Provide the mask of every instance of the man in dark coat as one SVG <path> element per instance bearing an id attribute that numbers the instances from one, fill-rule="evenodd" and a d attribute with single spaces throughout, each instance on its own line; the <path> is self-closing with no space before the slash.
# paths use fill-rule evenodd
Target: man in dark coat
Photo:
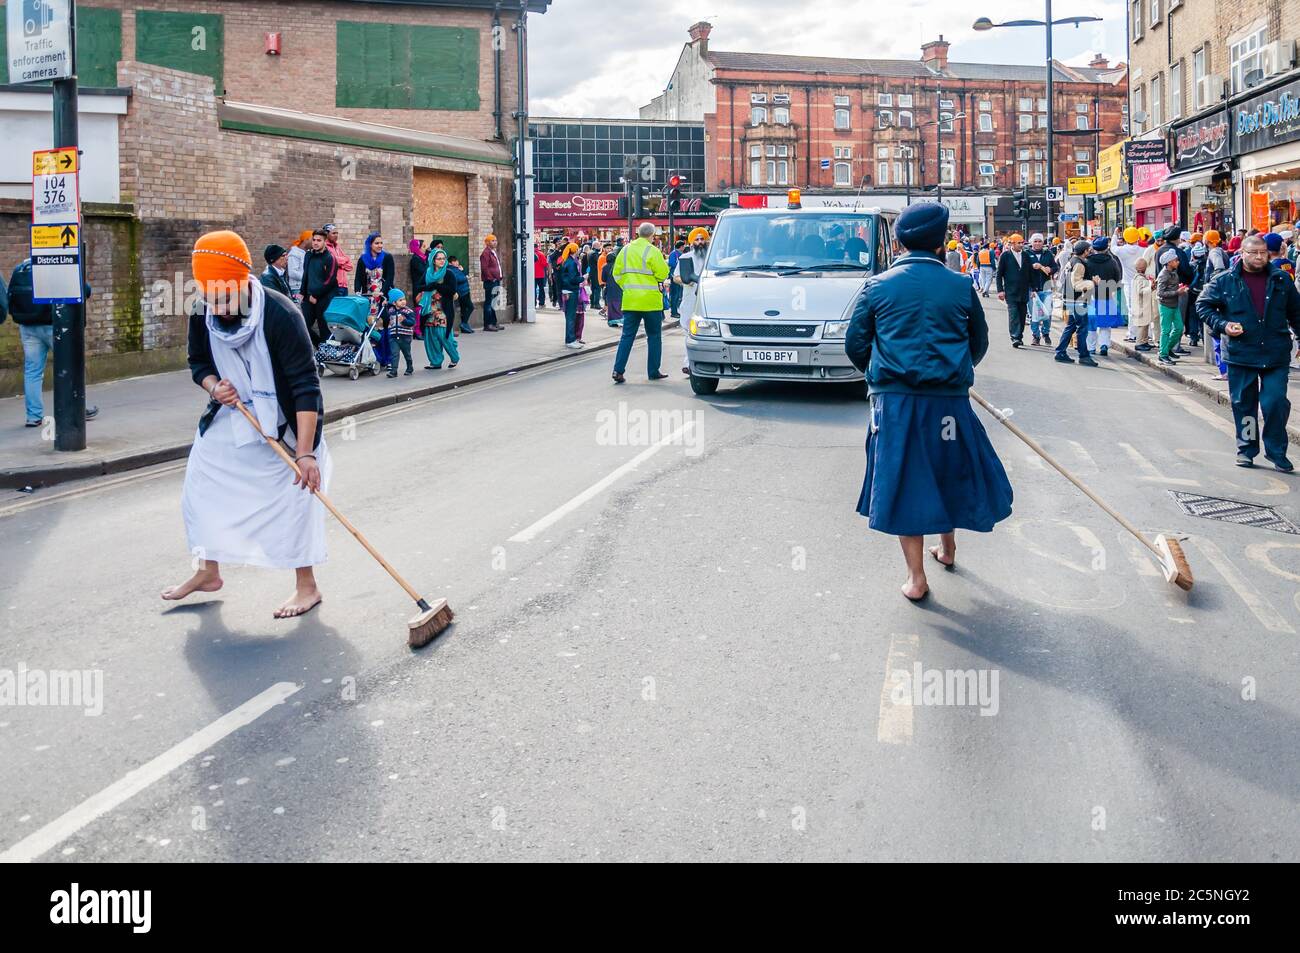
<path id="1" fill-rule="evenodd" d="M 1197 298 L 1198 315 L 1215 335 L 1225 336 L 1223 352 L 1227 367 L 1230 398 L 1237 432 L 1237 465 L 1250 468 L 1259 451 L 1261 430 L 1266 458 L 1281 472 L 1292 472 L 1293 466 L 1286 455 L 1288 442 L 1287 423 L 1291 406 L 1287 394 L 1292 334 L 1300 335 L 1300 293 L 1285 272 L 1270 267 L 1267 246 L 1259 236 L 1249 236 L 1241 246 L 1241 259 L 1225 271 L 1216 274 Z M 1264 420 L 1261 428 L 1258 415 L 1262 409 Z"/>
<path id="2" fill-rule="evenodd" d="M 1044 236 L 1039 232 L 1031 236 L 1030 247 L 1025 254 L 1029 265 L 1029 293 L 1031 321 L 1031 330 L 1034 345 L 1044 344 L 1051 347 L 1051 281 L 1057 270 L 1056 258 L 1045 244 Z"/>
<path id="3" fill-rule="evenodd" d="M 337 265 L 335 257 L 327 245 L 327 234 L 323 228 L 313 231 L 310 247 L 305 254 L 302 287 L 302 312 L 313 342 L 318 345 L 330 335 L 324 316 L 330 302 L 339 292 L 337 280 Z"/>
<path id="4" fill-rule="evenodd" d="M 1008 238 L 1008 249 L 999 256 L 996 269 L 996 284 L 999 299 L 1006 302 L 1008 310 L 1008 326 L 1012 347 L 1019 348 L 1023 346 L 1023 336 L 1028 307 L 1028 300 L 1031 290 L 1031 270 L 1029 258 L 1023 250 L 1023 237 L 1017 233 Z"/>
<path id="5" fill-rule="evenodd" d="M 277 244 L 270 244 L 264 251 L 264 256 L 267 266 L 259 277 L 261 284 L 265 287 L 279 292 L 292 300 L 292 291 L 287 276 L 288 254 L 287 250 Z"/>

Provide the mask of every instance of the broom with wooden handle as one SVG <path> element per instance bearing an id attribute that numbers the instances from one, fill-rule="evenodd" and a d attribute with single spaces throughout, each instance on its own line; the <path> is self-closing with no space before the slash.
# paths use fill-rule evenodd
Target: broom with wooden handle
<path id="1" fill-rule="evenodd" d="M 454 618 L 454 613 L 445 599 L 438 599 L 431 605 L 399 574 L 322 492 L 313 490 L 314 495 L 406 592 L 417 604 L 422 611 L 408 622 L 408 645 L 413 648 L 423 647 L 448 627 Z M 260 423 L 240 400 L 236 400 L 234 405 L 257 430 L 293 471 L 301 481 L 302 475 L 297 463 L 277 440 L 264 433 Z"/>
<path id="2" fill-rule="evenodd" d="M 1100 498 L 1087 486 L 1046 452 L 1040 445 L 1009 420 L 1006 415 L 994 407 L 971 388 L 969 396 L 994 417 L 1113 518 L 1156 556 L 1161 566 L 1164 578 L 1185 591 L 1191 591 L 1194 583 L 1191 568 L 1178 541 L 1162 534 L 1151 541 L 1129 521 Z"/>

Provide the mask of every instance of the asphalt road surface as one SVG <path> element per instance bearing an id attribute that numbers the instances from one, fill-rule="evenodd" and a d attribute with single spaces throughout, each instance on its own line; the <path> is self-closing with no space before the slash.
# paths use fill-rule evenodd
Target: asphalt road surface
<path id="1" fill-rule="evenodd" d="M 1166 584 L 1132 538 L 996 422 L 982 418 L 1015 486 L 1015 514 L 990 535 L 960 534 L 957 572 L 931 572 L 932 599 L 915 607 L 897 592 L 905 574 L 896 540 L 870 532 L 854 509 L 862 478 L 866 404 L 854 387 L 746 383 L 697 399 L 675 371 L 681 336 L 668 336 L 670 380 L 648 383 L 639 345 L 625 387 L 611 386 L 609 351 L 331 426 L 335 502 L 419 588 L 452 601 L 458 621 L 435 645 L 413 653 L 404 643 L 411 602 L 332 519 L 322 607 L 299 621 L 274 622 L 269 613 L 291 591 L 291 574 L 229 567 L 223 591 L 172 606 L 157 594 L 191 572 L 178 505 L 183 471 L 176 466 L 0 502 L 0 665 L 102 678 L 102 714 L 71 705 L 0 706 L 0 853 L 5 859 L 169 861 L 530 860 L 1297 860 L 1300 536 L 1184 515 L 1171 489 L 1258 503 L 1300 522 L 1299 478 L 1236 468 L 1227 411 L 1117 356 L 1096 370 L 1054 364 L 1047 349 L 1010 350 L 993 307 L 993 346 L 975 386 L 1143 529 L 1184 535 L 1198 584 L 1189 596 Z"/>

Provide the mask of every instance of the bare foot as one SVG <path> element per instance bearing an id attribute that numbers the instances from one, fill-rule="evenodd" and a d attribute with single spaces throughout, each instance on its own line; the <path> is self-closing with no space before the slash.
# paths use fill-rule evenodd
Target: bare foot
<path id="1" fill-rule="evenodd" d="M 313 586 L 309 588 L 300 588 L 273 613 L 274 618 L 281 619 L 287 619 L 301 616 L 320 604 L 322 597 L 318 589 Z"/>
<path id="2" fill-rule="evenodd" d="M 919 601 L 927 596 L 929 591 L 928 583 L 923 576 L 918 580 L 914 580 L 910 578 L 900 589 L 905 597 L 914 602 Z"/>
<path id="3" fill-rule="evenodd" d="M 942 545 L 937 545 L 928 548 L 929 554 L 939 563 L 947 569 L 952 569 L 955 563 L 955 552 L 948 552 L 943 549 Z"/>
<path id="4" fill-rule="evenodd" d="M 180 600 L 195 592 L 214 592 L 220 590 L 223 585 L 223 581 L 219 573 L 204 569 L 196 572 L 192 577 L 182 584 L 170 587 L 162 591 L 161 598 L 170 601 Z"/>

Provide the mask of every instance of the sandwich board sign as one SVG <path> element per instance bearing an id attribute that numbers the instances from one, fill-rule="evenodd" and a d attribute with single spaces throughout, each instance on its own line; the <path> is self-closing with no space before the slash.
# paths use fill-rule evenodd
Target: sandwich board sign
<path id="1" fill-rule="evenodd" d="M 33 213 L 30 233 L 33 291 L 33 301 L 37 303 L 81 303 L 83 299 L 82 254 L 78 177 L 79 165 L 78 150 L 74 147 L 33 152 Z"/>
<path id="2" fill-rule="evenodd" d="M 72 0 L 6 0 L 6 29 L 9 82 L 18 84 L 70 78 L 73 74 Z"/>

